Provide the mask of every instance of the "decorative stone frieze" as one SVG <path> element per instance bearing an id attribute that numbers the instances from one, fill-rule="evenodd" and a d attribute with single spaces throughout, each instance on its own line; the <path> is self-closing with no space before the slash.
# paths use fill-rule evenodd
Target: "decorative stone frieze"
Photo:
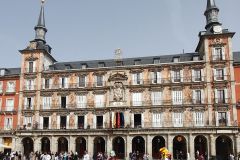
<path id="1" fill-rule="evenodd" d="M 116 74 L 110 75 L 109 80 L 108 78 L 109 83 L 111 81 L 124 81 L 128 80 L 128 78 L 126 74 L 125 73 L 125 72 L 122 74 L 118 72 Z"/>
<path id="2" fill-rule="evenodd" d="M 24 92 L 23 95 L 23 97 L 35 97 L 36 95 L 36 93 L 34 92 Z"/>
<path id="3" fill-rule="evenodd" d="M 37 75 L 31 74 L 25 74 L 24 77 L 24 79 L 36 79 L 37 77 Z"/>
<path id="4" fill-rule="evenodd" d="M 68 96 L 72 93 L 69 91 L 60 91 L 62 92 L 58 92 L 57 95 L 60 96 Z"/>
<path id="5" fill-rule="evenodd" d="M 49 97 L 53 96 L 54 92 L 42 92 L 39 94 L 43 97 Z"/>

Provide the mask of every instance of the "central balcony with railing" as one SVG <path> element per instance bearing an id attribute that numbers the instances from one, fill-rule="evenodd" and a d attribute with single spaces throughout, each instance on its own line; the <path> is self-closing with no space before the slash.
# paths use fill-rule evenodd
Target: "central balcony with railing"
<path id="1" fill-rule="evenodd" d="M 17 113 L 17 109 L 14 108 L 14 106 L 7 106 L 3 107 L 3 105 L 0 109 L 0 114 L 16 114 Z"/>
<path id="2" fill-rule="evenodd" d="M 26 91 L 33 91 L 37 89 L 36 85 L 24 85 L 23 90 Z"/>
<path id="3" fill-rule="evenodd" d="M 10 93 L 15 93 L 16 91 L 16 87 L 15 86 L 11 87 L 7 86 L 6 88 L 6 92 L 7 94 Z"/>
<path id="4" fill-rule="evenodd" d="M 29 68 L 24 68 L 24 73 L 29 74 L 33 74 L 38 72 L 37 68 L 36 67 L 33 67 Z"/>

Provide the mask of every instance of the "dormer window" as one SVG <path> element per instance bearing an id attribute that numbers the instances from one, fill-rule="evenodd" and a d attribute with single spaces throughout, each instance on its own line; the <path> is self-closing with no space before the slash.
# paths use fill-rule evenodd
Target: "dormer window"
<path id="1" fill-rule="evenodd" d="M 82 64 L 81 67 L 82 69 L 86 69 L 87 68 L 87 64 Z"/>
<path id="2" fill-rule="evenodd" d="M 140 65 L 141 64 L 141 60 L 134 60 L 134 65 Z"/>
<path id="3" fill-rule="evenodd" d="M 180 62 L 180 58 L 178 57 L 174 57 L 173 60 L 174 63 Z"/>
<path id="4" fill-rule="evenodd" d="M 155 58 L 154 60 L 153 58 L 153 63 L 156 64 L 160 64 L 160 58 Z"/>
<path id="5" fill-rule="evenodd" d="M 65 70 L 69 70 L 72 69 L 71 65 L 65 65 Z"/>
<path id="6" fill-rule="evenodd" d="M 98 64 L 99 69 L 101 67 L 105 67 L 105 63 L 104 62 L 101 62 L 99 63 Z"/>
<path id="7" fill-rule="evenodd" d="M 0 71 L 0 76 L 4 76 L 5 75 L 5 71 L 6 70 L 2 69 Z"/>
<path id="8" fill-rule="evenodd" d="M 193 56 L 193 61 L 199 61 L 200 60 L 199 56 Z"/>

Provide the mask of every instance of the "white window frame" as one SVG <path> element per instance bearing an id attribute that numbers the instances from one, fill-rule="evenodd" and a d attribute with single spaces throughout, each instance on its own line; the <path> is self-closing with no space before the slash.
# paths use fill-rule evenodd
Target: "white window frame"
<path id="1" fill-rule="evenodd" d="M 172 114 L 173 120 L 173 126 L 176 127 L 183 127 L 183 113 L 181 112 L 173 112 L 173 116 Z"/>
<path id="2" fill-rule="evenodd" d="M 193 113 L 194 115 L 194 125 L 197 126 L 204 126 L 204 112 L 198 111 L 197 111 Z"/>
<path id="3" fill-rule="evenodd" d="M 52 101 L 52 97 L 42 97 L 42 109 L 50 109 L 51 107 Z"/>
<path id="4" fill-rule="evenodd" d="M 87 85 L 87 76 L 85 75 L 81 75 L 77 77 L 77 78 L 78 85 L 76 86 L 81 87 L 86 87 Z M 80 78 L 83 78 L 84 80 L 84 85 L 82 85 L 84 86 L 80 85 Z"/>
<path id="5" fill-rule="evenodd" d="M 33 109 L 34 101 L 34 97 L 25 97 L 24 100 L 24 109 Z M 26 108 L 29 106 L 28 103 L 28 98 L 31 98 L 31 101 L 30 108 Z"/>
<path id="6" fill-rule="evenodd" d="M 175 105 L 182 105 L 183 103 L 183 91 L 181 90 L 172 90 L 172 104 Z"/>
<path id="7" fill-rule="evenodd" d="M 140 92 L 132 92 L 132 106 L 142 106 L 143 102 L 142 101 L 142 93 Z"/>
<path id="8" fill-rule="evenodd" d="M 11 92 L 9 93 L 15 92 L 16 86 L 16 81 L 8 81 L 7 83 L 7 87 L 6 92 Z M 9 85 L 12 83 L 13 86 Z"/>
<path id="9" fill-rule="evenodd" d="M 143 73 L 133 73 L 132 76 L 132 84 L 135 85 L 139 85 L 143 83 Z"/>
<path id="10" fill-rule="evenodd" d="M 87 95 L 78 95 L 77 97 L 76 95 L 77 101 L 77 108 L 86 108 L 87 106 Z"/>
<path id="11" fill-rule="evenodd" d="M 96 94 L 95 97 L 95 107 L 97 108 L 101 108 L 105 106 L 105 95 L 103 94 Z"/>
<path id="12" fill-rule="evenodd" d="M 58 84 L 60 84 L 60 88 L 68 88 L 68 77 L 60 77 L 59 81 L 60 79 L 60 83 Z M 63 84 L 63 80 L 64 78 L 64 82 Z"/>
<path id="13" fill-rule="evenodd" d="M 163 117 L 163 113 L 152 113 L 152 127 L 162 127 L 162 123 L 163 123 L 162 119 Z"/>
<path id="14" fill-rule="evenodd" d="M 225 56 L 226 58 L 225 53 L 225 48 L 223 47 L 214 47 L 213 50 L 213 60 L 225 60 Z M 221 53 L 219 53 L 223 55 L 218 55 L 220 54 L 216 51 L 221 50 Z"/>
<path id="15" fill-rule="evenodd" d="M 14 98 L 7 98 L 6 101 L 6 106 L 5 111 L 13 111 L 14 109 Z M 8 105 L 8 101 L 12 101 L 12 104 L 10 106 Z"/>
<path id="16" fill-rule="evenodd" d="M 150 73 L 151 75 L 150 80 L 151 78 L 151 83 L 154 84 L 160 84 L 162 81 L 161 76 L 161 72 L 157 71 L 156 72 L 152 72 Z"/>
<path id="17" fill-rule="evenodd" d="M 151 97 L 152 105 L 162 105 L 162 92 L 160 91 L 152 91 L 151 93 Z"/>
<path id="18" fill-rule="evenodd" d="M 3 81 L 0 81 L 0 93 L 3 93 Z"/>
<path id="19" fill-rule="evenodd" d="M 24 121 L 23 125 L 26 125 L 26 128 L 31 128 L 32 126 L 32 121 L 33 123 L 32 119 L 33 121 L 32 117 L 24 117 Z"/>
<path id="20" fill-rule="evenodd" d="M 4 120 L 4 128 L 5 130 L 9 130 L 13 129 L 13 117 L 5 117 Z"/>

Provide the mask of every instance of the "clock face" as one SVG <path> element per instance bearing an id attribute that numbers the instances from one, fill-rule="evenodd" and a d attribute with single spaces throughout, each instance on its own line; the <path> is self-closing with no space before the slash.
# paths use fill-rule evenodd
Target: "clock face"
<path id="1" fill-rule="evenodd" d="M 213 28 L 214 32 L 219 33 L 223 32 L 222 31 L 222 27 L 220 26 L 214 26 Z"/>

